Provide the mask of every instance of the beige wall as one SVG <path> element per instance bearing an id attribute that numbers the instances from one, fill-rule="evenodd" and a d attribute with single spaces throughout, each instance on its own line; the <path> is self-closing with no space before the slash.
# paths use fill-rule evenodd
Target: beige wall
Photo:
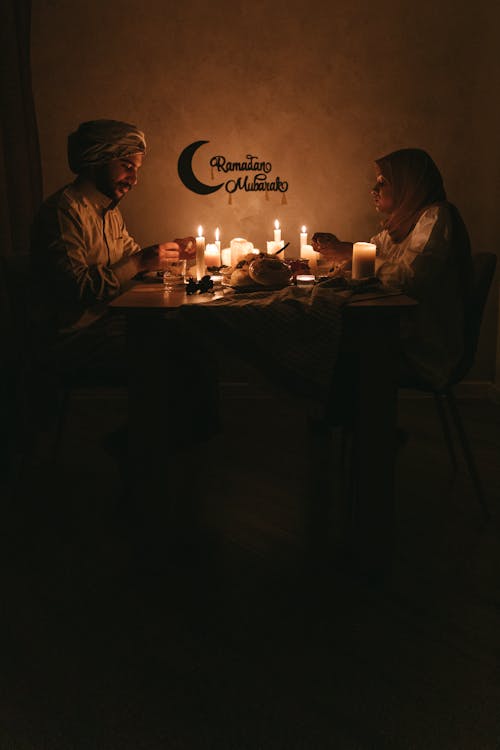
<path id="1" fill-rule="evenodd" d="M 418 146 L 428 150 L 442 170 L 450 199 L 460 207 L 476 247 L 496 250 L 497 208 L 500 201 L 499 118 L 499 57 L 495 37 L 500 15 L 497 4 L 480 0 L 467 5 L 451 0 L 400 1 L 373 3 L 365 1 L 229 0 L 184 0 L 181 4 L 150 0 L 137 4 L 109 1 L 33 0 L 33 80 L 41 142 L 46 195 L 71 178 L 65 160 L 66 134 L 84 119 L 107 117 L 133 121 L 146 131 L 149 150 L 138 188 L 122 204 L 129 228 L 142 245 L 193 233 L 201 223 L 209 240 L 216 225 L 221 227 L 223 243 L 234 236 L 244 236 L 261 246 L 272 237 L 273 220 L 280 218 L 284 238 L 296 242 L 301 223 L 310 230 L 334 231 L 344 240 L 365 240 L 376 230 L 378 221 L 369 201 L 373 159 L 399 147 Z M 184 147 L 199 138 L 210 142 L 196 154 L 193 164 L 199 178 L 210 184 L 209 157 L 218 153 L 238 162 L 249 152 L 273 164 L 273 173 L 289 182 L 286 206 L 273 194 L 235 193 L 231 206 L 223 189 L 209 196 L 198 196 L 185 188 L 177 176 L 177 158 Z M 494 376 L 498 281 L 488 307 L 475 377 L 492 380 Z"/>

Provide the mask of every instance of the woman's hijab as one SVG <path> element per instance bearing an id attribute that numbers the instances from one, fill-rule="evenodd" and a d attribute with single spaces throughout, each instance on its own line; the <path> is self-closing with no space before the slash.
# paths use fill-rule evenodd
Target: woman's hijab
<path id="1" fill-rule="evenodd" d="M 452 245 L 464 301 L 466 305 L 470 303 L 472 277 L 473 273 L 472 266 L 470 241 L 467 229 L 457 208 L 447 200 L 442 177 L 438 168 L 432 159 L 423 149 L 401 149 L 375 161 L 379 171 L 392 187 L 395 207 L 383 226 L 389 233 L 394 242 L 401 242 L 413 229 L 424 210 L 432 205 L 446 203 L 452 219 Z"/>
<path id="2" fill-rule="evenodd" d="M 380 173 L 392 187 L 395 208 L 383 225 L 389 233 L 393 242 L 401 242 L 410 232 L 414 227 L 423 211 L 431 205 L 446 201 L 446 195 L 441 174 L 431 157 L 422 149 L 401 149 L 376 160 L 376 164 Z"/>

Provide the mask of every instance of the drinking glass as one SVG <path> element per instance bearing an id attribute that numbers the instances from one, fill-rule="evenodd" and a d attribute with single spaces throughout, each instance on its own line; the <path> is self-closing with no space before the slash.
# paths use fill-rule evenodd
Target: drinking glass
<path id="1" fill-rule="evenodd" d="M 181 260 L 177 259 L 175 260 L 165 260 L 163 266 L 163 279 L 165 291 L 169 292 L 172 291 L 182 291 L 184 288 L 186 269 L 186 259 Z"/>

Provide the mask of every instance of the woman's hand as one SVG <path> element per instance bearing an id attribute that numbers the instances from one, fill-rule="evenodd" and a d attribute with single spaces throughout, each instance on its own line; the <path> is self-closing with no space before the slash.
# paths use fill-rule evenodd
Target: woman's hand
<path id="1" fill-rule="evenodd" d="M 337 247 L 340 241 L 338 239 L 334 234 L 322 232 L 315 232 L 312 238 L 312 246 L 315 251 L 327 255 L 333 255 L 338 248 Z"/>
<path id="2" fill-rule="evenodd" d="M 321 232 L 315 232 L 312 238 L 312 246 L 315 251 L 337 262 L 349 262 L 352 258 L 352 243 L 340 241 L 334 234 Z"/>

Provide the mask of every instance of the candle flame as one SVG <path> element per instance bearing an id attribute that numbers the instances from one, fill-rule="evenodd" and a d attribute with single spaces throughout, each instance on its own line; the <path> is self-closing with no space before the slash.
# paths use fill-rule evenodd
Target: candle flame
<path id="1" fill-rule="evenodd" d="M 302 233 L 306 233 L 306 227 L 304 226 L 302 226 L 301 231 Z"/>
<path id="2" fill-rule="evenodd" d="M 215 240 L 218 241 L 219 241 L 220 235 L 219 227 L 217 227 L 215 231 Z"/>
<path id="3" fill-rule="evenodd" d="M 279 221 L 276 219 L 274 223 L 275 228 L 277 231 L 280 227 Z"/>
<path id="4" fill-rule="evenodd" d="M 201 237 L 203 232 L 203 230 L 201 224 L 198 228 L 198 236 Z"/>

